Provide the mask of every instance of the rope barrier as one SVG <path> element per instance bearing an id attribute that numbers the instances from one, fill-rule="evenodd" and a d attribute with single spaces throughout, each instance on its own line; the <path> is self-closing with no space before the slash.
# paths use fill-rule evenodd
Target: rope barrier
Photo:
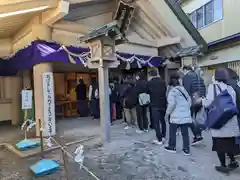
<path id="1" fill-rule="evenodd" d="M 56 141 L 52 136 L 49 140 L 55 141 L 53 142 L 56 143 L 58 145 L 59 145 L 63 152 L 65 152 L 67 156 L 73 160 L 75 162 L 79 164 L 81 168 L 82 168 L 88 173 L 96 180 L 100 180 L 96 175 L 85 166 L 81 163 L 76 162 L 74 157 L 65 149 L 67 148 L 62 147 L 62 145 Z"/>

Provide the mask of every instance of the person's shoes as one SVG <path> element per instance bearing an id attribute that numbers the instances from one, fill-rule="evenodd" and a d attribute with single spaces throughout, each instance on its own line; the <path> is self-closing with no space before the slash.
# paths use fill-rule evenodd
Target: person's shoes
<path id="1" fill-rule="evenodd" d="M 235 161 L 233 162 L 232 162 L 228 165 L 228 169 L 229 168 L 232 170 L 234 170 L 238 168 L 239 166 L 239 164 Z"/>
<path id="2" fill-rule="evenodd" d="M 127 130 L 131 127 L 127 126 L 123 129 Z"/>
<path id="3" fill-rule="evenodd" d="M 173 153 L 176 153 L 176 148 L 173 148 L 168 146 L 164 148 L 165 150 L 165 151 Z"/>
<path id="4" fill-rule="evenodd" d="M 144 132 L 149 132 L 149 130 L 148 129 L 144 129 Z"/>
<path id="5" fill-rule="evenodd" d="M 203 141 L 203 137 L 197 137 L 199 138 L 194 138 L 194 141 L 193 139 L 192 145 L 196 145 L 202 142 Z"/>
<path id="6" fill-rule="evenodd" d="M 163 143 L 162 141 L 154 140 L 153 139 L 153 144 L 160 145 L 164 144 Z"/>
<path id="7" fill-rule="evenodd" d="M 186 149 L 183 149 L 184 155 L 189 156 L 190 156 L 190 150 Z"/>
<path id="8" fill-rule="evenodd" d="M 232 170 L 228 167 L 222 166 L 215 166 L 216 171 L 226 174 L 230 174 L 228 173 Z"/>
<path id="9" fill-rule="evenodd" d="M 136 133 L 141 134 L 145 131 L 143 131 L 138 129 L 137 128 Z"/>

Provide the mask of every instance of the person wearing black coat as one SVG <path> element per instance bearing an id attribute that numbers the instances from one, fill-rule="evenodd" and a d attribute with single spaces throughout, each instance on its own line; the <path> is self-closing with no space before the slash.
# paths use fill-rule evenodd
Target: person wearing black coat
<path id="1" fill-rule="evenodd" d="M 84 79 L 80 79 L 78 84 L 75 90 L 77 96 L 78 106 L 78 110 L 80 114 L 81 117 L 85 117 L 88 116 L 88 105 L 86 100 L 87 96 L 87 88 L 83 80 Z"/>
<path id="2" fill-rule="evenodd" d="M 147 110 L 148 106 L 147 105 L 141 106 L 137 100 L 136 112 L 137 110 L 137 120 L 139 128 L 140 129 L 136 131 L 139 133 L 142 133 L 143 131 L 147 132 L 148 130 L 148 123 Z M 139 95 L 143 93 L 147 93 L 147 81 L 145 80 L 143 72 L 140 72 L 136 77 L 136 88 L 135 86 L 137 98 L 139 98 Z"/>
<path id="3" fill-rule="evenodd" d="M 147 92 L 150 96 L 150 102 L 151 116 L 153 124 L 153 128 L 155 129 L 156 133 L 157 140 L 154 140 L 154 143 L 157 144 L 161 145 L 163 142 L 166 136 L 166 129 L 165 114 L 167 106 L 166 89 L 166 84 L 164 80 L 159 76 L 158 77 L 158 73 L 156 70 L 152 70 L 150 73 L 150 77 L 151 77 L 150 81 L 148 81 L 147 86 Z"/>
<path id="4" fill-rule="evenodd" d="M 191 66 L 185 66 L 183 67 L 184 75 L 182 79 L 182 83 L 184 87 L 188 93 L 191 98 L 193 99 L 197 92 L 197 96 L 201 97 L 205 97 L 206 95 L 206 86 L 205 86 L 203 78 L 196 72 L 194 70 Z M 193 145 L 197 144 L 203 140 L 201 128 L 194 123 L 192 123 L 192 125 L 190 127 L 194 135 L 193 141 L 192 144 Z M 191 108 L 191 113 L 194 120 L 196 115 L 196 114 L 201 108 L 202 107 L 192 105 Z"/>

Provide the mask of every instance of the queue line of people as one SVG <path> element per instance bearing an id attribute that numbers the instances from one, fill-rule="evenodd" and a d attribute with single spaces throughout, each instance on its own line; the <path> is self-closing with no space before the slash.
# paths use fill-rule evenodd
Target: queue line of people
<path id="1" fill-rule="evenodd" d="M 190 66 L 184 66 L 182 70 L 183 76 L 181 77 L 180 73 L 176 72 L 170 75 L 168 87 L 165 82 L 159 75 L 157 71 L 153 70 L 149 73 L 150 79 L 148 80 L 141 72 L 137 74 L 134 80 L 132 76 L 128 76 L 121 85 L 116 81 L 111 81 L 109 88 L 110 104 L 111 120 L 118 118 L 122 118 L 121 113 L 126 122 L 126 129 L 138 126 L 136 132 L 141 133 L 148 132 L 149 128 L 155 129 L 157 139 L 152 142 L 158 145 L 164 144 L 166 136 L 166 123 L 169 123 L 169 135 L 168 144 L 164 149 L 169 152 L 176 152 L 176 137 L 179 130 L 181 131 L 183 146 L 182 150 L 185 155 L 190 155 L 190 141 L 188 128 L 192 130 L 193 136 L 192 146 L 203 141 L 202 132 L 205 129 L 197 123 L 196 118 L 199 112 L 203 109 L 208 108 L 211 104 L 223 90 L 227 91 L 240 112 L 240 88 L 237 83 L 239 80 L 237 74 L 229 68 L 220 68 L 216 69 L 213 81 L 206 90 L 203 78 L 201 76 L 199 69 L 194 69 Z M 216 170 L 223 173 L 229 173 L 234 169 L 238 168 L 238 164 L 234 156 L 240 153 L 239 144 L 235 142 L 240 133 L 240 115 L 237 114 L 227 120 L 221 128 L 217 129 L 210 128 L 213 142 L 212 150 L 216 152 L 221 165 L 215 167 Z M 89 96 L 91 104 L 92 114 L 94 118 L 99 118 L 99 98 L 97 81 L 92 81 L 94 82 L 90 87 Z M 228 164 L 226 162 L 226 154 L 230 160 Z M 150 114 L 149 118 L 147 114 L 148 109 Z M 217 85 L 218 90 L 215 89 Z"/>
<path id="2" fill-rule="evenodd" d="M 190 146 L 189 133 L 188 129 L 191 129 L 193 136 L 192 146 L 203 141 L 202 132 L 205 129 L 197 123 L 196 118 L 201 109 L 206 109 L 223 90 L 226 90 L 231 96 L 240 111 L 240 88 L 237 84 L 238 77 L 231 69 L 225 68 L 218 68 L 215 72 L 214 81 L 209 86 L 207 91 L 199 70 L 195 70 L 190 66 L 185 66 L 183 69 L 183 78 L 177 72 L 170 75 L 169 84 L 167 88 L 164 81 L 154 69 L 150 73 L 150 80 L 146 81 L 143 76 L 137 76 L 136 82 L 134 84 L 129 76 L 130 83 L 127 83 L 126 94 L 123 94 L 122 98 L 125 98 L 124 110 L 128 124 L 127 128 L 131 125 L 135 125 L 136 115 L 137 115 L 139 129 L 137 132 L 148 132 L 148 121 L 156 132 L 156 140 L 154 140 L 154 144 L 162 145 L 166 137 L 166 123 L 169 123 L 169 137 L 168 144 L 165 148 L 166 151 L 171 152 L 176 152 L 176 135 L 179 129 L 180 130 L 183 138 L 183 151 L 185 155 L 190 155 Z M 239 115 L 234 115 L 233 117 L 229 118 L 221 128 L 217 129 L 210 128 L 213 142 L 212 150 L 216 152 L 220 162 L 220 165 L 215 167 L 216 170 L 223 173 L 228 173 L 237 168 L 238 168 L 238 164 L 234 156 L 240 152 L 239 144 L 235 141 L 240 134 L 239 127 Z M 139 96 L 144 93 L 149 94 L 150 98 L 149 104 L 147 104 L 142 107 L 139 102 Z M 145 115 L 145 110 L 148 106 L 150 110 L 150 121 L 149 122 Z M 131 106 L 126 107 L 129 101 L 128 97 L 131 98 L 132 102 Z M 220 90 L 214 92 L 214 86 L 219 86 Z M 226 154 L 229 158 L 229 164 L 226 163 Z"/>

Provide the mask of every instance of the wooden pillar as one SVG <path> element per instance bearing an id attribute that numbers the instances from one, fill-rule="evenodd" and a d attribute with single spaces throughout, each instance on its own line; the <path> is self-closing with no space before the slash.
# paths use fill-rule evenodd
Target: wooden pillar
<path id="1" fill-rule="evenodd" d="M 50 72 L 52 72 L 52 65 L 49 63 L 41 63 L 43 64 L 38 64 L 33 67 L 34 88 L 34 94 L 35 108 L 35 112 L 36 130 L 36 136 L 39 136 L 40 134 L 39 129 L 40 125 L 38 120 L 41 119 L 41 125 L 43 125 L 44 119 L 44 106 L 43 89 L 43 73 Z"/>
<path id="2" fill-rule="evenodd" d="M 52 65 L 49 63 L 41 63 L 43 64 L 38 64 L 33 67 L 33 71 L 34 95 L 35 112 L 36 130 L 36 134 L 37 138 L 39 135 L 40 137 L 39 126 L 40 128 L 39 119 L 41 119 L 41 125 L 43 125 L 44 117 L 44 108 L 43 89 L 43 73 L 48 72 L 52 72 Z M 48 25 L 38 24 L 37 24 L 32 26 L 32 36 L 33 40 L 41 39 L 42 40 L 50 41 L 52 38 L 52 33 L 51 29 Z"/>
<path id="3" fill-rule="evenodd" d="M 22 82 L 23 85 L 23 88 L 28 88 L 32 89 L 31 78 L 31 71 L 30 70 L 26 70 L 24 71 L 23 72 L 22 76 L 23 80 L 23 84 Z"/>
<path id="4" fill-rule="evenodd" d="M 11 108 L 12 114 L 12 125 L 16 125 L 19 124 L 20 118 L 21 102 L 21 93 L 20 95 L 22 87 L 21 84 L 22 84 L 21 77 L 17 76 L 13 76 L 15 77 L 11 77 L 11 91 L 10 89 L 12 96 L 12 110 Z"/>
<path id="5" fill-rule="evenodd" d="M 44 25 L 41 24 L 37 25 L 33 25 L 32 30 L 32 35 L 34 40 L 41 39 L 41 40 L 45 40 L 47 41 L 52 39 L 52 32 L 51 28 L 47 25 Z"/>

